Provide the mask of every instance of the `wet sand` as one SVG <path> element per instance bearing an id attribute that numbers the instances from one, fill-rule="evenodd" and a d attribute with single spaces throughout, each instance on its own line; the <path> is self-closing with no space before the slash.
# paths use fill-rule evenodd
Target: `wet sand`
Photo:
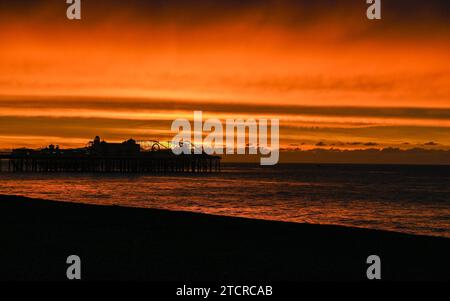
<path id="1" fill-rule="evenodd" d="M 184 212 L 174 212 L 161 210 L 89 205 L 48 201 L 12 196 L 0 196 L 0 280 L 66 280 L 66 257 L 74 253 L 82 258 L 82 279 L 87 280 L 176 280 L 180 281 L 213 280 L 366 280 L 366 258 L 372 254 L 380 255 L 382 263 L 382 278 L 386 280 L 450 280 L 450 239 L 335 226 L 299 224 L 216 216 Z"/>

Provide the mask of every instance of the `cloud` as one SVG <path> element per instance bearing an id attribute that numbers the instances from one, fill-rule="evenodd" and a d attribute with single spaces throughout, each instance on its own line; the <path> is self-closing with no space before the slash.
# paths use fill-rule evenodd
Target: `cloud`
<path id="1" fill-rule="evenodd" d="M 387 164 L 441 164 L 450 165 L 450 151 L 442 150 L 429 150 L 421 148 L 417 148 L 405 150 L 394 148 L 386 148 L 380 150 L 376 149 L 358 150 L 318 149 L 303 151 L 286 151 L 280 153 L 280 161 L 286 163 L 338 163 Z"/>
<path id="2" fill-rule="evenodd" d="M 392 164 L 433 165 L 450 165 L 450 150 L 431 150 L 420 148 L 402 150 L 397 148 L 371 149 L 346 150 L 332 149 L 326 149 L 321 148 L 309 150 L 290 150 L 280 152 L 280 163 L 329 163 L 352 164 Z M 259 156 L 249 155 L 223 155 L 223 162 L 259 162 Z"/>
<path id="3" fill-rule="evenodd" d="M 363 146 L 377 146 L 380 144 L 378 143 L 372 142 L 368 142 L 363 144 L 365 145 Z"/>
<path id="4" fill-rule="evenodd" d="M 370 23 L 364 18 L 367 5 L 364 1 L 314 0 L 245 0 L 193 0 L 189 1 L 181 0 L 97 0 L 95 1 L 84 1 L 82 7 L 82 19 L 84 24 L 91 29 L 99 24 L 117 22 L 118 27 L 131 22 L 142 25 L 160 26 L 170 24 L 178 30 L 185 28 L 199 28 L 220 23 L 242 24 L 253 27 L 275 26 L 286 31 L 296 31 L 313 30 L 320 26 L 326 26 L 329 33 L 344 39 L 357 39 L 378 37 L 382 35 L 395 35 L 399 32 L 410 37 L 420 33 L 426 33 L 430 35 L 438 35 L 444 31 L 448 32 L 450 22 L 448 16 L 450 5 L 448 1 L 442 0 L 415 1 L 405 0 L 391 0 L 383 2 L 383 22 Z M 30 22 L 41 22 L 44 17 L 46 22 L 52 19 L 65 25 L 65 10 L 67 6 L 65 1 L 23 0 L 8 1 L 4 0 L 0 2 L 0 15 L 3 20 L 10 21 L 21 17 Z M 439 31 L 429 31 L 430 24 L 437 25 L 434 29 Z"/>
<path id="5" fill-rule="evenodd" d="M 294 105 L 264 103 L 263 106 L 259 103 L 231 102 L 210 102 L 190 100 L 174 99 L 140 98 L 113 97 L 109 98 L 101 97 L 65 97 L 61 96 L 45 97 L 19 96 L 0 96 L 0 109 L 5 110 L 17 111 L 19 115 L 22 110 L 29 109 L 41 112 L 51 108 L 63 111 L 68 110 L 73 111 L 79 110 L 120 111 L 129 110 L 138 112 L 166 110 L 181 111 L 188 111 L 201 110 L 205 112 L 224 113 L 242 113 L 251 115 L 258 114 L 285 115 L 319 116 L 336 117 L 366 117 L 434 120 L 438 121 L 450 120 L 450 108 L 393 107 L 339 106 L 316 106 Z"/>
<path id="6" fill-rule="evenodd" d="M 128 135 L 167 137 L 163 130 L 176 114 L 189 114 L 194 110 L 202 110 L 216 116 L 279 116 L 282 120 L 282 138 L 286 145 L 303 137 L 310 141 L 336 144 L 340 141 L 378 142 L 380 147 L 407 141 L 413 145 L 421 145 L 424 141 L 435 140 L 445 146 L 450 144 L 450 83 L 448 54 L 450 47 L 447 37 L 450 33 L 449 2 L 392 0 L 383 3 L 383 22 L 369 22 L 364 18 L 366 1 L 310 0 L 250 0 L 246 1 L 182 0 L 123 1 L 115 0 L 83 1 L 81 22 L 70 22 L 65 18 L 66 1 L 17 0 L 0 2 L 0 71 L 0 123 L 5 125 L 0 134 L 20 136 L 90 138 L 95 130 L 102 130 L 108 138 L 121 139 Z"/>

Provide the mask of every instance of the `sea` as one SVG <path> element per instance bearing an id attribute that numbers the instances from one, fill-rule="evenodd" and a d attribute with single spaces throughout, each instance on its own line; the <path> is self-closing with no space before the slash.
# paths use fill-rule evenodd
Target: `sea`
<path id="1" fill-rule="evenodd" d="M 341 225 L 345 226 L 393 231 L 412 234 L 437 236 L 450 238 L 450 166 L 392 165 L 301 164 L 280 164 L 274 167 L 265 167 L 249 164 L 224 164 L 221 173 L 201 174 L 90 174 L 0 173 L 0 194 L 25 196 L 29 197 L 61 201 L 105 205 L 112 205 L 173 210 L 301 223 Z"/>

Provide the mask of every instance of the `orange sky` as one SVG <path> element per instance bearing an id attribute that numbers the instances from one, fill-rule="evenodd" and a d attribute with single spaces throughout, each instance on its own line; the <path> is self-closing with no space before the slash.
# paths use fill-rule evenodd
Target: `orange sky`
<path id="1" fill-rule="evenodd" d="M 203 110 L 207 117 L 277 117 L 281 119 L 281 139 L 284 146 L 314 147 L 320 142 L 342 148 L 352 148 L 352 143 L 358 142 L 381 146 L 421 146 L 433 140 L 442 148 L 450 148 L 450 36 L 448 22 L 439 16 L 440 0 L 423 8 L 413 7 L 412 16 L 399 16 L 402 0 L 397 6 L 385 7 L 383 21 L 371 22 L 365 20 L 365 5 L 326 5 L 335 1 L 326 1 L 322 4 L 295 4 L 291 1 L 264 1 L 230 5 L 205 6 L 199 5 L 186 6 L 179 1 L 171 1 L 161 6 L 147 6 L 141 1 L 120 2 L 116 1 L 83 4 L 81 21 L 65 20 L 65 1 L 38 1 L 38 5 L 26 6 L 29 1 L 20 0 L 21 4 L 1 5 L 0 61 L 0 147 L 17 146 L 17 140 L 26 141 L 28 146 L 41 146 L 51 142 L 70 146 L 79 144 L 97 134 L 112 140 L 121 140 L 131 136 L 141 139 L 162 139 L 170 137 L 170 121 L 179 116 L 191 116 L 193 110 Z"/>

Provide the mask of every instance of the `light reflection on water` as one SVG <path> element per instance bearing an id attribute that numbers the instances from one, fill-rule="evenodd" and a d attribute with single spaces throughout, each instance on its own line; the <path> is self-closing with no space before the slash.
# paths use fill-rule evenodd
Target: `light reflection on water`
<path id="1" fill-rule="evenodd" d="M 396 231 L 410 233 L 443 236 L 450 237 L 450 167 L 406 166 L 320 165 L 281 165 L 274 168 L 262 168 L 256 165 L 227 165 L 222 173 L 205 175 L 110 175 L 88 174 L 0 174 L 0 194 L 22 195 L 37 198 L 88 203 L 156 208 L 275 220 L 324 224 L 334 224 Z"/>

